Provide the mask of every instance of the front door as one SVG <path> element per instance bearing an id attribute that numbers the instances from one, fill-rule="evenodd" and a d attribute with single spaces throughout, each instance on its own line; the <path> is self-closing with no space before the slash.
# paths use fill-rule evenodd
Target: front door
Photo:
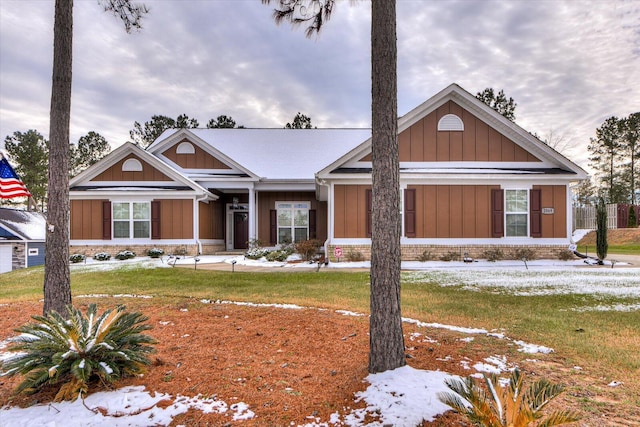
<path id="1" fill-rule="evenodd" d="M 248 234 L 249 229 L 248 212 L 233 212 L 234 224 L 234 249 L 247 249 L 248 245 L 249 233 Z"/>

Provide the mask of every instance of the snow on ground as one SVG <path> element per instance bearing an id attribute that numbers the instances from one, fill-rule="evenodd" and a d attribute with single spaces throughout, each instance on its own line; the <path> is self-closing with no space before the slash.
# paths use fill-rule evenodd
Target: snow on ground
<path id="1" fill-rule="evenodd" d="M 640 269 L 625 268 L 622 263 L 615 264 L 615 268 L 585 267 L 583 260 L 571 261 L 537 260 L 525 263 L 520 261 L 477 262 L 402 262 L 403 274 L 404 282 L 458 286 L 480 292 L 502 292 L 520 296 L 563 294 L 591 295 L 600 300 L 613 297 L 618 302 L 575 308 L 580 311 L 633 311 L 640 310 Z M 227 414 L 231 420 L 251 419 L 256 416 L 251 410 L 251 402 L 240 402 L 230 405 L 214 398 L 173 396 L 147 391 L 140 387 L 126 387 L 115 391 L 92 394 L 82 401 L 37 405 L 27 408 L 0 408 L 0 425 L 23 426 L 39 425 L 72 427 L 81 426 L 129 426 L 168 425 L 175 416 L 192 408 L 206 412 L 217 412 Z M 388 425 L 412 427 L 424 420 L 430 420 L 449 409 L 437 399 L 437 392 L 447 391 L 444 381 L 452 376 L 444 372 L 422 371 L 407 366 L 398 369 L 366 377 L 369 387 L 355 396 L 353 401 L 365 401 L 366 409 L 345 409 L 332 415 L 329 421 L 309 416 L 305 427 L 362 426 L 379 426 Z M 180 265 L 196 266 L 207 263 L 226 263 L 231 271 L 237 265 L 282 268 L 297 268 L 318 269 L 319 265 L 305 262 L 284 263 L 249 260 L 241 256 L 201 256 L 197 258 L 189 257 L 153 259 L 140 257 L 129 260 L 100 262 L 89 259 L 85 263 L 71 265 L 72 271 L 91 271 L 138 268 L 164 268 Z M 403 321 L 427 328 L 443 328 L 469 335 L 480 334 L 512 342 L 524 353 L 550 353 L 553 349 L 512 339 L 499 332 L 482 329 L 422 322 L 404 317 Z M 504 356 L 494 355 L 479 361 L 464 359 L 459 363 L 476 377 L 486 372 L 501 373 L 514 368 Z M 243 302 L 202 300 L 201 303 L 237 304 L 274 307 L 284 309 L 301 309 L 305 307 L 288 304 L 258 304 Z M 330 264 L 319 268 L 371 268 L 368 262 L 356 263 L 342 262 Z M 358 316 L 363 314 L 339 309 L 341 315 Z M 0 341 L 0 360 L 8 354 L 2 350 L 8 344 Z M 365 424 L 366 415 L 377 417 L 377 422 Z M 410 339 L 430 339 L 427 335 L 415 334 Z M 150 296 L 120 295 L 124 297 L 150 298 Z M 574 242 L 583 237 L 578 234 L 574 236 Z M 461 340 L 474 340 L 472 335 Z"/>

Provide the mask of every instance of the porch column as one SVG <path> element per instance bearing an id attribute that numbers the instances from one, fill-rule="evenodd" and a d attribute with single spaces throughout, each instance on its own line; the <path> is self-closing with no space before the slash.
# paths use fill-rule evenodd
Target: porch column
<path id="1" fill-rule="evenodd" d="M 255 198 L 256 198 L 256 193 L 252 184 L 248 189 L 248 199 L 249 205 L 248 209 L 249 213 L 248 215 L 249 225 L 248 233 L 249 241 L 255 240 L 257 236 L 256 235 L 256 227 L 257 217 L 256 212 L 257 206 Z"/>

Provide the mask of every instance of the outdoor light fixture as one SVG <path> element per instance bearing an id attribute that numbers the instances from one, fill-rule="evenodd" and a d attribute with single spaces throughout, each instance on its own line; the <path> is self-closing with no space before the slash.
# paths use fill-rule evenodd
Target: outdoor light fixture
<path id="1" fill-rule="evenodd" d="M 232 272 L 236 271 L 235 270 L 235 265 L 237 262 L 236 260 L 232 260 L 231 262 L 232 268 Z"/>

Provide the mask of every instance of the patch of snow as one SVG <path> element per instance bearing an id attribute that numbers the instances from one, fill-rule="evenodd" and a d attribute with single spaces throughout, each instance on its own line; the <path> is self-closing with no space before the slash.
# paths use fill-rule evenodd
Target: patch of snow
<path id="1" fill-rule="evenodd" d="M 577 229 L 572 233 L 572 238 L 573 242 L 577 243 L 578 242 L 586 235 L 591 231 L 593 230 L 589 229 Z"/>
<path id="2" fill-rule="evenodd" d="M 533 354 L 541 353 L 544 354 L 549 354 L 554 352 L 554 349 L 540 345 L 531 344 L 523 341 L 517 340 L 512 341 L 521 347 L 517 350 L 524 353 Z"/>

